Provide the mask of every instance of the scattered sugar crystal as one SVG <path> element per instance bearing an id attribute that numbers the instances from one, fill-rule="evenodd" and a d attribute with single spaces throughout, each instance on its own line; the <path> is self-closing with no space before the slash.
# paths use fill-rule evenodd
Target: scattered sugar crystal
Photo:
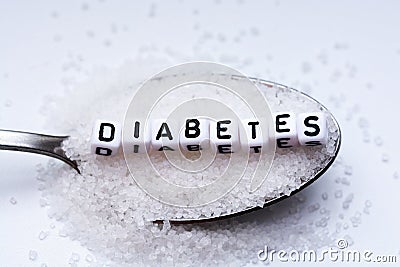
<path id="1" fill-rule="evenodd" d="M 76 253 L 72 253 L 70 259 L 74 262 L 78 262 L 80 259 L 80 255 Z"/>
<path id="2" fill-rule="evenodd" d="M 372 83 L 368 82 L 366 85 L 366 88 L 370 90 L 373 89 L 374 85 Z"/>
<path id="3" fill-rule="evenodd" d="M 326 209 L 324 208 L 323 208 L 321 209 L 320 210 L 320 214 L 326 214 L 330 212 Z"/>
<path id="4" fill-rule="evenodd" d="M 88 254 L 87 254 L 85 258 L 86 262 L 91 263 L 95 260 L 94 259 L 92 255 Z"/>
<path id="5" fill-rule="evenodd" d="M 302 71 L 303 73 L 307 73 L 311 72 L 312 68 L 310 63 L 308 62 L 303 62 L 302 65 Z"/>
<path id="6" fill-rule="evenodd" d="M 394 179 L 398 179 L 399 178 L 399 174 L 396 170 L 396 172 L 394 172 L 393 177 Z"/>
<path id="7" fill-rule="evenodd" d="M 38 253 L 34 250 L 30 250 L 29 253 L 29 258 L 31 261 L 35 261 L 37 259 L 38 255 Z"/>
<path id="8" fill-rule="evenodd" d="M 363 131 L 363 140 L 365 143 L 369 143 L 370 141 L 370 136 L 369 132 L 365 131 Z"/>
<path id="9" fill-rule="evenodd" d="M 318 55 L 317 57 L 321 64 L 322 64 L 326 65 L 328 62 L 328 57 L 326 53 L 327 52 L 321 51 Z"/>
<path id="10" fill-rule="evenodd" d="M 11 107 L 13 103 L 12 100 L 9 99 L 5 101 L 4 106 L 8 108 L 9 107 Z"/>
<path id="11" fill-rule="evenodd" d="M 325 192 L 324 192 L 321 197 L 322 197 L 323 200 L 327 200 L 328 198 L 328 194 Z"/>
<path id="12" fill-rule="evenodd" d="M 311 212 L 313 212 L 319 209 L 320 207 L 321 206 L 317 203 L 312 205 L 311 204 L 308 208 L 308 211 Z"/>
<path id="13" fill-rule="evenodd" d="M 46 239 L 49 234 L 49 232 L 47 231 L 41 231 L 38 236 L 39 239 L 42 240 Z"/>
<path id="14" fill-rule="evenodd" d="M 358 227 L 361 223 L 361 214 L 360 212 L 356 212 L 356 214 L 354 216 L 350 217 L 350 221 L 351 221 L 353 227 Z"/>
<path id="15" fill-rule="evenodd" d="M 17 200 L 13 197 L 11 197 L 9 201 L 12 205 L 16 205 L 17 204 Z"/>
<path id="16" fill-rule="evenodd" d="M 346 202 L 351 202 L 353 200 L 354 196 L 353 192 L 352 194 L 351 192 L 345 199 Z"/>
<path id="17" fill-rule="evenodd" d="M 304 195 L 299 194 L 295 196 L 299 203 L 302 203 L 306 201 L 306 199 Z"/>
<path id="18" fill-rule="evenodd" d="M 382 162 L 387 163 L 389 161 L 389 157 L 388 154 L 383 154 L 382 157 Z"/>
<path id="19" fill-rule="evenodd" d="M 350 182 L 348 178 L 344 177 L 342 177 L 340 181 L 341 181 L 341 184 L 349 186 L 347 185 L 350 185 Z"/>
<path id="20" fill-rule="evenodd" d="M 368 128 L 369 126 L 369 124 L 367 119 L 363 117 L 362 116 L 359 120 L 359 124 L 358 122 L 360 128 Z"/>
<path id="21" fill-rule="evenodd" d="M 68 235 L 65 229 L 60 229 L 59 232 L 59 236 L 62 237 L 67 237 Z"/>
<path id="22" fill-rule="evenodd" d="M 366 214 L 370 214 L 368 206 L 367 208 L 366 206 L 363 210 L 364 213 Z"/>
<path id="23" fill-rule="evenodd" d="M 259 35 L 259 31 L 261 31 L 256 27 L 251 27 L 250 31 L 252 35 L 257 36 Z"/>
<path id="24" fill-rule="evenodd" d="M 338 191 L 335 191 L 335 197 L 337 198 L 341 198 L 343 194 L 344 193 L 340 190 L 336 190 Z"/>
<path id="25" fill-rule="evenodd" d="M 348 195 L 345 199 L 342 205 L 343 209 L 347 209 L 349 208 L 351 203 L 352 203 L 354 196 L 354 194 L 352 193 Z"/>
<path id="26" fill-rule="evenodd" d="M 42 267 L 46 267 L 49 266 L 45 263 L 42 263 L 41 266 Z"/>
<path id="27" fill-rule="evenodd" d="M 344 173 L 347 175 L 352 175 L 353 171 L 352 166 L 348 166 L 350 165 L 346 166 L 345 165 L 345 169 Z"/>
<path id="28" fill-rule="evenodd" d="M 380 137 L 376 137 L 374 140 L 375 144 L 378 146 L 382 146 L 383 142 L 382 138 Z"/>
<path id="29" fill-rule="evenodd" d="M 39 203 L 42 208 L 43 207 L 47 206 L 48 204 L 46 199 L 42 198 L 39 200 Z"/>

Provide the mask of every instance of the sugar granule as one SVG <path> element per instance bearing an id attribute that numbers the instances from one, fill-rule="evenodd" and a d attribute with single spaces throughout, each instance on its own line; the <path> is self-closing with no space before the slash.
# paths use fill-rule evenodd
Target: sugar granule
<path id="1" fill-rule="evenodd" d="M 46 239 L 49 234 L 49 232 L 47 231 L 41 231 L 38 236 L 39 240 L 43 240 Z"/>
<path id="2" fill-rule="evenodd" d="M 34 250 L 30 250 L 29 253 L 29 259 L 32 261 L 36 261 L 37 257 L 38 257 L 38 253 Z"/>
<path id="3" fill-rule="evenodd" d="M 9 201 L 12 205 L 16 205 L 17 203 L 17 199 L 16 201 L 15 197 L 11 197 Z"/>

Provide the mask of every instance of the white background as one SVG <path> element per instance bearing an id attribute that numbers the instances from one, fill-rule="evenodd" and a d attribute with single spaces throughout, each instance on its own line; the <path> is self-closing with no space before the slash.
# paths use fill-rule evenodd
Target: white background
<path id="1" fill-rule="evenodd" d="M 259 76 L 307 91 L 331 109 L 340 122 L 343 132 L 342 158 L 353 167 L 351 189 L 361 210 L 366 199 L 372 200 L 371 215 L 364 217 L 361 226 L 349 230 L 357 249 L 367 248 L 381 254 L 396 255 L 400 258 L 399 227 L 400 179 L 394 179 L 393 174 L 400 171 L 399 160 L 399 134 L 400 34 L 400 3 L 396 1 L 204 1 L 89 1 L 0 1 L 0 128 L 55 134 L 64 134 L 59 132 L 49 132 L 44 125 L 45 116 L 38 111 L 45 103 L 45 95 L 63 92 L 67 79 L 85 80 L 86 72 L 98 66 L 116 67 L 145 49 L 157 48 L 159 53 L 169 54 L 173 51 L 190 55 L 200 55 L 190 58 L 213 60 L 233 66 L 251 76 Z M 46 216 L 46 210 L 39 206 L 40 195 L 35 178 L 35 165 L 48 159 L 37 155 L 0 151 L 0 266 L 39 266 L 44 261 L 50 266 L 67 266 L 72 252 L 80 253 L 81 257 L 79 265 L 85 265 L 84 257 L 88 252 L 76 242 L 57 236 L 58 224 L 44 242 L 38 239 L 39 231 L 50 229 L 51 220 Z M 325 192 L 334 176 L 329 172 L 307 190 L 311 192 Z M 368 119 L 371 141 L 365 144 L 358 122 L 360 117 Z M 39 258 L 33 262 L 27 258 L 30 248 L 39 252 Z M 373 141 L 378 135 L 384 141 L 382 146 L 375 145 Z M 381 160 L 383 154 L 389 155 L 389 162 L 385 163 Z M 13 196 L 18 202 L 15 206 L 9 202 Z"/>

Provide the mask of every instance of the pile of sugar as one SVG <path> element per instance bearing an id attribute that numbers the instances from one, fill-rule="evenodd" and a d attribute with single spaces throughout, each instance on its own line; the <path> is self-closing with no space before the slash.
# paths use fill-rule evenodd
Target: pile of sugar
<path id="1" fill-rule="evenodd" d="M 105 258 L 117 263 L 131 262 L 155 265 L 160 262 L 174 264 L 190 265 L 196 262 L 212 265 L 217 263 L 256 259 L 256 252 L 267 243 L 271 245 L 287 244 L 299 249 L 313 245 L 317 247 L 331 244 L 333 239 L 324 229 L 329 216 L 320 210 L 321 218 L 317 220 L 322 229 L 320 233 L 309 223 L 299 224 L 302 198 L 298 197 L 286 202 L 295 207 L 283 207 L 278 219 L 272 218 L 268 221 L 242 222 L 238 220 L 231 220 L 188 226 L 169 225 L 168 218 L 191 218 L 216 216 L 242 210 L 250 206 L 262 206 L 266 200 L 283 195 L 287 195 L 314 176 L 329 160 L 333 154 L 338 133 L 333 123 L 329 118 L 329 143 L 322 147 L 299 147 L 277 151 L 270 174 L 261 188 L 253 194 L 248 193 L 250 174 L 256 163 L 256 157 L 250 158 L 248 171 L 240 182 L 229 194 L 209 205 L 192 209 L 175 208 L 158 202 L 148 196 L 138 187 L 130 176 L 122 155 L 110 159 L 91 155 L 88 148 L 92 122 L 100 117 L 121 121 L 130 98 L 141 81 L 151 75 L 158 66 L 162 65 L 159 60 L 146 59 L 127 64 L 117 71 L 98 73 L 60 98 L 54 98 L 48 107 L 49 119 L 54 127 L 72 136 L 64 145 L 68 155 L 80 161 L 81 176 L 68 167 L 51 161 L 48 167 L 39 169 L 40 189 L 49 206 L 49 216 L 65 222 L 64 232 Z M 273 112 L 278 111 L 309 112 L 322 110 L 320 106 L 300 94 L 292 95 L 287 89 L 259 87 L 265 94 Z M 160 154 L 154 154 L 151 158 L 167 177 L 176 178 L 176 171 L 168 165 L 164 156 Z M 220 155 L 209 169 L 201 174 L 205 176 L 218 176 L 227 160 L 227 155 Z M 300 231 L 309 233 L 308 237 L 315 236 L 310 240 L 296 240 Z M 160 218 L 166 220 L 163 226 L 154 225 L 151 221 Z M 148 66 L 148 73 L 138 73 L 138 66 Z M 198 180 L 197 176 L 180 178 Z M 266 233 L 259 237 L 260 232 Z"/>

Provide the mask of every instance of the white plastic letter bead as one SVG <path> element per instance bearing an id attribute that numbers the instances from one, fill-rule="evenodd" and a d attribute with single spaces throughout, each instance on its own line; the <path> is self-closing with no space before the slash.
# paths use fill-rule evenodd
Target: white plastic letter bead
<path id="1" fill-rule="evenodd" d="M 179 148 L 179 126 L 176 122 L 172 122 L 161 119 L 156 119 L 151 122 L 151 145 L 153 151 L 177 151 Z"/>
<path id="2" fill-rule="evenodd" d="M 328 140 L 328 132 L 327 125 L 326 114 L 322 112 L 315 112 L 313 113 L 303 113 L 298 115 L 297 120 L 297 125 L 299 144 L 307 146 L 315 146 L 319 145 L 326 144 Z"/>
<path id="3" fill-rule="evenodd" d="M 239 136 L 239 131 L 237 122 L 233 119 L 221 119 L 216 121 L 210 121 L 210 144 L 212 148 L 217 150 L 217 153 L 231 153 L 239 151 L 240 147 Z"/>
<path id="4" fill-rule="evenodd" d="M 267 143 L 263 141 L 263 138 L 261 128 L 260 121 L 255 119 L 245 119 L 241 121 L 242 125 L 240 129 L 240 139 L 241 149 L 246 152 L 249 151 L 252 153 L 260 153 L 262 148 Z M 266 134 L 268 133 L 263 133 Z"/>
<path id="5" fill-rule="evenodd" d="M 112 156 L 117 154 L 119 148 L 121 143 L 121 128 L 120 124 L 111 121 L 101 120 L 97 120 L 94 126 L 91 139 L 91 153 L 104 156 Z"/>
<path id="6" fill-rule="evenodd" d="M 189 118 L 185 120 L 184 124 L 180 133 L 180 137 L 179 142 L 182 149 L 186 151 L 197 151 L 209 148 L 210 140 L 210 132 L 209 130 L 210 122 L 208 119 L 194 118 Z"/>
<path id="7" fill-rule="evenodd" d="M 276 142 L 276 148 L 288 148 L 300 145 L 299 144 L 297 135 L 296 116 L 293 112 L 280 112 L 278 113 L 274 113 L 275 136 Z"/>

